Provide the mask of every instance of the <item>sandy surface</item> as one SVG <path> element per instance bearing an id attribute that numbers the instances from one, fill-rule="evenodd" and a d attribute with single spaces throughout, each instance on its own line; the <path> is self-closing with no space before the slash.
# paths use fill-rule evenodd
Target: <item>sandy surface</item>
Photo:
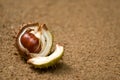
<path id="1" fill-rule="evenodd" d="M 120 0 L 65 0 L 13 0 L 0 0 L 0 80 L 120 80 Z M 46 23 L 50 31 L 53 33 L 54 37 L 54 44 L 57 43 L 63 44 L 65 48 L 65 52 L 63 58 L 56 66 L 56 68 L 51 68 L 43 70 L 31 68 L 32 67 L 28 64 L 21 58 L 17 49 L 14 45 L 16 39 L 13 37 L 16 35 L 13 30 L 19 31 L 19 25 L 29 22 L 30 21 L 35 22 Z"/>

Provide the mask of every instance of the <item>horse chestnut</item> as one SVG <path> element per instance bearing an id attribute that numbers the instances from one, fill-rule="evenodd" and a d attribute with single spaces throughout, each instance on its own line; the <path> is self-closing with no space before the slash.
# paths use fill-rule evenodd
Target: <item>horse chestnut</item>
<path id="1" fill-rule="evenodd" d="M 23 46 L 29 50 L 29 52 L 33 53 L 37 53 L 41 50 L 41 46 L 40 41 L 35 35 L 27 31 L 21 36 L 21 42 Z"/>
<path id="2" fill-rule="evenodd" d="M 61 46 L 58 44 L 57 43 L 56 48 L 54 52 L 53 53 L 49 53 L 51 52 L 51 49 L 53 41 L 53 37 L 51 33 L 48 29 L 46 25 L 44 24 L 40 25 L 39 23 L 30 23 L 22 25 L 22 27 L 17 36 L 16 43 L 21 55 L 26 59 L 27 59 L 27 63 L 30 63 L 31 64 L 37 68 L 43 68 L 48 67 L 53 65 L 58 61 L 59 61 L 62 56 L 64 51 L 63 46 Z"/>

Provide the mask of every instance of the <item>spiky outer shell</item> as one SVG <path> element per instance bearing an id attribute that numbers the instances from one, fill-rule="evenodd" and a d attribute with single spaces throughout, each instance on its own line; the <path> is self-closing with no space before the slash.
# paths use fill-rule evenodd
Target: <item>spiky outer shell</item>
<path id="1" fill-rule="evenodd" d="M 33 65 L 34 65 L 35 68 L 46 68 L 52 66 L 59 61 L 62 57 L 64 52 L 64 48 L 61 46 L 57 44 L 56 47 L 55 51 L 50 55 L 45 57 L 37 57 L 29 59 L 27 62 Z"/>

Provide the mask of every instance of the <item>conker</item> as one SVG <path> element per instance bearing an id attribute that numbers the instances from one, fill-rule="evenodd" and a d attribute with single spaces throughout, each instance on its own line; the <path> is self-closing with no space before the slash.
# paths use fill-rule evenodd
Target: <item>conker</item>
<path id="1" fill-rule="evenodd" d="M 20 40 L 22 44 L 25 48 L 27 48 L 30 53 L 36 53 L 40 52 L 41 48 L 40 40 L 33 34 L 28 31 L 27 31 L 21 36 L 21 40 Z"/>

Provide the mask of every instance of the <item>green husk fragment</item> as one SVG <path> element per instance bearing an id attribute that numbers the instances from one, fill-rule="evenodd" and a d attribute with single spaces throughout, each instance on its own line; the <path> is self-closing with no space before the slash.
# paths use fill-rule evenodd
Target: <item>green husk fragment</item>
<path id="1" fill-rule="evenodd" d="M 56 63 L 62 58 L 64 50 L 62 46 L 58 45 L 56 45 L 56 49 L 51 55 L 44 57 L 37 57 L 29 59 L 27 62 L 31 64 L 36 68 L 46 68 L 55 64 Z"/>

